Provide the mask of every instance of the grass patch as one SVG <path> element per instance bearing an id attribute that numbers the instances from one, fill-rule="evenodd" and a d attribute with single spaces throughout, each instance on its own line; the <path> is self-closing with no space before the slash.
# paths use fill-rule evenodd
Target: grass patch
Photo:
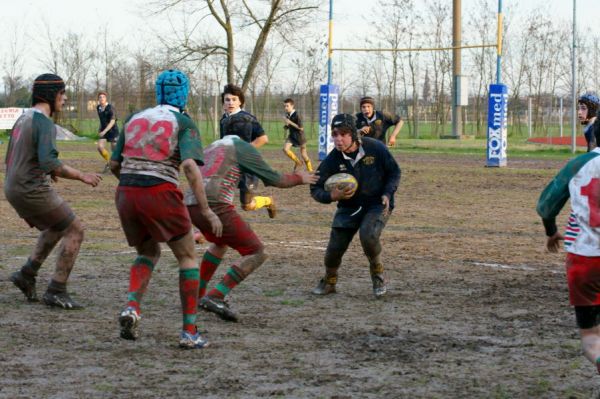
<path id="1" fill-rule="evenodd" d="M 300 299 L 286 299 L 288 300 L 284 300 L 280 301 L 280 304 L 295 307 L 299 307 L 304 305 L 305 301 Z"/>
<path id="2" fill-rule="evenodd" d="M 110 392 L 114 391 L 115 387 L 108 383 L 102 382 L 94 385 L 95 389 L 101 392 Z"/>
<path id="3" fill-rule="evenodd" d="M 283 289 L 277 289 L 273 290 L 268 290 L 263 292 L 263 295 L 267 297 L 276 297 L 281 296 L 283 295 L 285 290 Z"/>

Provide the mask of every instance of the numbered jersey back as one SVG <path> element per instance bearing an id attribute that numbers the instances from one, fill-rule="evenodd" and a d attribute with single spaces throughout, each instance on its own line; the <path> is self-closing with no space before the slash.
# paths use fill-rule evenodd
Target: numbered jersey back
<path id="1" fill-rule="evenodd" d="M 600 155 L 586 162 L 569 181 L 569 190 L 570 194 L 572 211 L 567 224 L 565 238 L 565 249 L 570 252 L 585 256 L 600 256 Z M 600 152 L 600 148 L 596 148 L 593 152 Z"/>
<path id="2" fill-rule="evenodd" d="M 123 160 L 121 173 L 141 174 L 158 177 L 177 184 L 178 180 L 178 172 L 181 161 L 178 141 L 180 128 L 178 119 L 168 106 L 157 106 L 140 112 L 132 116 L 123 127 L 125 139 L 122 152 Z"/>

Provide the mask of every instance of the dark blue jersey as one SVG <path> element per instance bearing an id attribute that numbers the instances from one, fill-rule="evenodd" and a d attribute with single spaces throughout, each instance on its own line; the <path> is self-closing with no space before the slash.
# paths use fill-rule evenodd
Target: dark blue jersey
<path id="1" fill-rule="evenodd" d="M 381 196 L 386 195 L 390 200 L 390 209 L 394 208 L 394 195 L 399 185 L 401 174 L 400 168 L 396 161 L 383 143 L 378 140 L 363 137 L 361 146 L 362 150 L 358 153 L 356 163 L 352 166 L 352 160 L 346 159 L 341 151 L 333 149 L 321 163 L 317 171 L 319 178 L 318 182 L 310 186 L 311 195 L 316 200 L 322 203 L 332 203 L 330 192 L 324 191 L 324 183 L 330 176 L 339 173 L 350 173 L 358 180 L 358 188 L 354 196 L 349 199 L 338 201 L 338 208 L 357 208 L 362 207 L 367 208 L 381 205 Z"/>
<path id="2" fill-rule="evenodd" d="M 116 122 L 117 118 L 116 114 L 111 104 L 107 104 L 103 110 L 100 105 L 97 105 L 97 111 L 100 123 L 98 131 L 99 133 L 107 127 L 111 120 L 115 119 L 115 124 L 111 128 L 106 134 L 108 136 L 113 136 L 117 137 L 119 132 Z"/>
<path id="3" fill-rule="evenodd" d="M 399 123 L 401 119 L 399 116 L 390 114 L 386 112 L 374 111 L 374 117 L 370 120 L 362 113 L 356 113 L 356 126 L 358 130 L 368 125 L 371 129 L 368 135 L 363 136 L 377 139 L 383 142 L 386 142 L 386 133 L 389 128 Z"/>
<path id="4" fill-rule="evenodd" d="M 246 142 L 250 143 L 259 137 L 265 135 L 265 132 L 255 116 L 243 110 L 231 115 L 224 114 L 220 121 L 220 137 L 222 138 L 228 135 L 236 135 Z"/>

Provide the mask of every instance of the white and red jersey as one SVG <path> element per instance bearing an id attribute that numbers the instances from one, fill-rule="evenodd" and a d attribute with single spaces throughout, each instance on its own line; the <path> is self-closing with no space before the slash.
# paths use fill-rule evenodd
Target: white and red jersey
<path id="1" fill-rule="evenodd" d="M 566 227 L 565 240 L 565 250 L 578 255 L 590 257 L 600 257 L 600 147 L 593 150 L 570 161 L 549 184 L 542 193 L 538 202 L 537 211 L 544 221 L 547 235 L 553 235 L 556 231 L 555 219 L 568 199 L 571 198 L 571 213 Z"/>
<path id="2" fill-rule="evenodd" d="M 191 158 L 202 166 L 204 159 L 198 128 L 190 118 L 180 113 L 177 108 L 167 105 L 160 105 L 134 114 L 126 120 L 111 159 L 121 163 L 121 175 L 138 175 L 155 177 L 178 185 L 179 167 L 182 161 Z"/>

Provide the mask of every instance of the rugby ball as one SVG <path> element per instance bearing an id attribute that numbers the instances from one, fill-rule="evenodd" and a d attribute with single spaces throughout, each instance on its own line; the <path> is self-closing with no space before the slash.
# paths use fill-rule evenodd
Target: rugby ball
<path id="1" fill-rule="evenodd" d="M 335 188 L 342 190 L 348 187 L 352 187 L 352 194 L 354 194 L 358 187 L 358 183 L 356 179 L 353 175 L 346 173 L 338 173 L 331 176 L 325 181 L 324 186 L 325 191 L 331 191 Z"/>

